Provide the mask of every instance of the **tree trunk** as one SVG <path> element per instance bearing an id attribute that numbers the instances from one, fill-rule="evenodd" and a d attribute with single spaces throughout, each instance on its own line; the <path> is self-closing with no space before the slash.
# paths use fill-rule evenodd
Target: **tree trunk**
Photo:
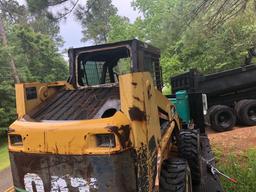
<path id="1" fill-rule="evenodd" d="M 13 74 L 11 74 L 15 83 L 20 83 L 20 80 L 18 75 L 15 61 L 12 56 L 11 53 L 8 52 L 9 59 L 10 59 L 9 63 L 12 73 Z M 8 42 L 4 27 L 1 17 L 0 19 L 0 38 L 2 39 L 3 45 L 6 48 L 8 48 Z"/>

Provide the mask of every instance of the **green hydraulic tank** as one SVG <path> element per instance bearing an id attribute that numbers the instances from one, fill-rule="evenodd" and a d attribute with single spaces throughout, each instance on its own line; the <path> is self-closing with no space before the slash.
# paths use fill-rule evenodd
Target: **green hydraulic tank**
<path id="1" fill-rule="evenodd" d="M 176 108 L 176 98 L 168 98 L 169 102 L 170 100 L 172 104 L 175 105 Z"/>
<path id="2" fill-rule="evenodd" d="M 175 107 L 176 105 L 176 109 L 179 115 L 182 120 L 182 122 L 189 124 L 190 122 L 190 116 L 189 101 L 189 97 L 187 91 L 183 90 L 181 91 L 176 92 L 176 102 Z"/>

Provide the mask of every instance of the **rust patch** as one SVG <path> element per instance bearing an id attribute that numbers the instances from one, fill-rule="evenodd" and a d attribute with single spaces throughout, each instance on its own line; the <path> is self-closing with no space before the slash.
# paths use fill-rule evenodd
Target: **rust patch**
<path id="1" fill-rule="evenodd" d="M 116 126 L 108 126 L 107 128 L 110 132 L 116 134 L 119 140 L 119 141 L 123 148 L 129 147 L 131 146 L 130 135 L 130 129 L 129 125 L 124 125 L 120 127 L 120 128 Z"/>
<path id="2" fill-rule="evenodd" d="M 152 183 L 152 187 L 154 187 L 155 181 L 157 174 L 157 150 L 156 150 L 157 148 L 155 138 L 156 137 L 152 136 L 149 141 L 149 149 L 150 161 L 149 159 L 150 166 L 149 164 L 150 168 L 150 172 L 151 170 L 150 176 L 151 174 L 150 180 Z"/>
<path id="3" fill-rule="evenodd" d="M 78 90 L 65 90 L 61 91 L 53 97 L 44 102 L 42 106 L 38 107 L 31 116 L 31 118 L 37 121 L 44 120 L 78 120 L 91 119 L 95 118 L 95 116 L 104 105 L 110 98 L 118 100 L 120 99 L 119 89 L 116 85 L 112 87 L 99 87 L 95 88 L 89 87 L 84 89 Z"/>
<path id="4" fill-rule="evenodd" d="M 107 126 L 106 128 L 111 132 L 117 134 L 119 134 L 118 129 L 120 129 L 116 126 Z"/>
<path id="5" fill-rule="evenodd" d="M 133 96 L 134 99 L 140 102 L 142 102 L 140 98 L 135 96 Z"/>
<path id="6" fill-rule="evenodd" d="M 8 129 L 8 133 L 12 133 L 15 132 L 15 129 L 9 128 Z"/>
<path id="7" fill-rule="evenodd" d="M 146 119 L 146 114 L 143 110 L 142 112 L 138 107 L 133 107 L 129 109 L 129 114 L 132 121 L 145 121 Z"/>
<path id="8" fill-rule="evenodd" d="M 151 86 L 150 84 L 147 91 L 148 97 L 148 99 L 151 99 L 152 95 L 151 90 Z"/>
<path id="9" fill-rule="evenodd" d="M 32 122 L 38 122 L 38 121 L 32 118 L 28 115 L 25 115 L 23 118 L 24 120 Z"/>
<path id="10" fill-rule="evenodd" d="M 137 179 L 138 185 L 138 192 L 147 192 L 149 189 L 149 181 L 148 170 L 148 166 L 147 161 L 148 163 L 147 152 L 147 146 L 142 143 L 140 148 L 139 149 L 137 153 L 137 175 L 138 181 Z"/>

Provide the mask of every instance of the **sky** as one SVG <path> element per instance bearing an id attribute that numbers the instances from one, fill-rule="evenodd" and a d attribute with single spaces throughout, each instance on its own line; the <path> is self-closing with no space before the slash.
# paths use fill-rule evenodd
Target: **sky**
<path id="1" fill-rule="evenodd" d="M 77 47 L 86 46 L 90 44 L 83 42 L 81 42 L 82 36 L 82 29 L 80 24 L 76 20 L 72 14 L 70 14 L 66 21 L 63 20 L 60 24 L 60 34 L 63 38 L 65 43 L 64 42 L 64 46 L 59 49 L 64 50 L 69 48 L 72 47 Z M 112 2 L 118 9 L 118 14 L 121 16 L 125 16 L 129 18 L 131 22 L 135 21 L 136 17 L 140 14 L 131 7 L 131 2 L 134 0 L 112 0 Z M 16 0 L 21 4 L 25 4 L 25 0 Z M 86 0 L 80 0 L 81 4 L 85 4 Z"/>

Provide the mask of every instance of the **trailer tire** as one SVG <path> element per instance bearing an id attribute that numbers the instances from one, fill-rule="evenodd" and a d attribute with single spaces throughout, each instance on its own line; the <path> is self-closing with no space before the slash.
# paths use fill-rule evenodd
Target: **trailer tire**
<path id="1" fill-rule="evenodd" d="M 209 110 L 208 113 L 211 126 L 215 131 L 222 132 L 231 130 L 235 125 L 236 123 L 236 117 L 232 108 L 229 107 L 224 105 L 214 105 L 216 106 L 212 106 Z"/>
<path id="2" fill-rule="evenodd" d="M 240 122 L 245 125 L 250 125 L 248 126 L 256 125 L 256 100 L 242 100 L 238 102 L 236 106 L 236 113 Z"/>
<path id="3" fill-rule="evenodd" d="M 160 186 L 159 191 L 162 192 L 192 192 L 192 183 L 190 169 L 188 164 L 186 160 L 178 158 L 173 158 L 166 160 L 163 162 L 160 176 Z"/>
<path id="4" fill-rule="evenodd" d="M 178 146 L 179 153 L 180 157 L 187 160 L 191 171 L 192 178 L 193 184 L 200 184 L 201 180 L 201 172 L 202 168 L 201 159 L 200 137 L 198 130 L 194 129 L 182 129 L 180 132 L 180 136 Z"/>

